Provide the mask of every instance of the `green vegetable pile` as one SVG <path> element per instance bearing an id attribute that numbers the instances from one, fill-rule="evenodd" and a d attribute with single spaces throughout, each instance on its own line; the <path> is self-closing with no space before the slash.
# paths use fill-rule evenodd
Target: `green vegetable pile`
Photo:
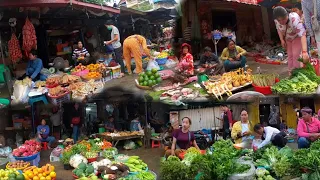
<path id="1" fill-rule="evenodd" d="M 80 163 L 77 169 L 73 170 L 73 174 L 75 174 L 78 178 L 87 177 L 94 175 L 94 167 L 91 165 L 90 164 L 88 165 L 82 162 L 83 163 Z"/>
<path id="2" fill-rule="evenodd" d="M 317 76 L 313 67 L 310 63 L 307 63 L 304 68 L 298 68 L 293 70 L 290 78 L 284 79 L 279 82 L 273 86 L 272 85 L 272 90 L 276 93 L 282 94 L 286 94 L 290 93 L 292 94 L 297 93 L 301 93 L 308 94 L 315 93 L 316 89 L 320 83 L 320 77 Z M 301 60 L 302 59 L 298 60 L 301 61 Z"/>
<path id="3" fill-rule="evenodd" d="M 261 168 L 259 168 L 256 170 L 256 174 L 257 180 L 274 180 L 276 179 L 271 176 L 269 171 L 265 169 Z"/>
<path id="4" fill-rule="evenodd" d="M 253 84 L 254 84 L 261 87 L 273 86 L 275 83 L 277 76 L 278 75 L 272 74 L 256 74 L 252 76 Z"/>
<path id="5" fill-rule="evenodd" d="M 140 180 L 155 180 L 156 178 L 153 173 L 149 172 L 151 171 L 147 171 L 145 172 L 141 172 L 135 176 L 137 177 L 135 178 L 138 178 Z"/>
<path id="6" fill-rule="evenodd" d="M 142 161 L 139 157 L 140 156 L 130 156 L 130 157 L 126 163 L 124 164 L 126 165 L 130 168 L 130 172 L 142 172 L 146 170 L 147 168 L 147 164 Z"/>
<path id="7" fill-rule="evenodd" d="M 104 149 L 106 150 L 102 151 L 102 156 L 106 158 L 113 158 L 113 156 L 118 154 L 118 150 L 116 148 L 112 147 L 113 148 Z"/>

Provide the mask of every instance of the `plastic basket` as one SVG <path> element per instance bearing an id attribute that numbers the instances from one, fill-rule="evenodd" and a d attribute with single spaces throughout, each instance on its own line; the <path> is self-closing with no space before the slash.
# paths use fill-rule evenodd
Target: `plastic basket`
<path id="1" fill-rule="evenodd" d="M 21 157 L 13 156 L 16 160 L 22 160 L 26 162 L 33 161 L 35 159 L 36 159 L 40 152 L 39 152 L 35 154 L 30 156 L 25 157 Z"/>
<path id="2" fill-rule="evenodd" d="M 159 64 L 157 65 L 162 65 L 166 64 L 166 63 L 168 59 L 167 58 L 164 58 L 160 59 L 156 59 L 156 62 Z"/>
<path id="3" fill-rule="evenodd" d="M 139 172 L 129 172 L 129 174 L 134 175 L 139 174 Z M 145 170 L 146 171 L 148 171 L 149 170 L 147 166 Z"/>
<path id="4" fill-rule="evenodd" d="M 255 91 L 258 92 L 259 92 L 265 95 L 269 95 L 272 94 L 271 86 L 268 86 L 264 87 L 258 86 L 253 83 L 252 82 L 252 86 L 253 86 Z M 276 83 L 280 81 L 277 77 L 275 81 Z"/>
<path id="5" fill-rule="evenodd" d="M 222 37 L 223 36 L 219 33 L 215 33 L 214 32 L 213 37 L 215 40 L 220 40 Z"/>
<path id="6" fill-rule="evenodd" d="M 127 156 L 123 154 L 118 154 L 114 156 L 114 158 L 117 162 L 121 162 L 124 163 L 128 161 L 129 157 L 128 155 L 126 158 L 122 159 L 118 158 L 121 156 Z"/>
<path id="7" fill-rule="evenodd" d="M 60 105 L 65 102 L 69 101 L 71 97 L 70 91 L 67 91 L 67 92 L 60 96 L 51 96 L 49 93 L 48 96 L 50 99 L 52 104 L 56 105 Z"/>
<path id="8" fill-rule="evenodd" d="M 29 164 L 31 163 L 27 163 L 27 165 L 23 167 L 19 168 L 10 168 L 9 165 L 10 164 L 9 162 L 6 166 L 6 169 L 9 169 L 10 171 L 10 169 L 23 170 L 31 165 Z"/>

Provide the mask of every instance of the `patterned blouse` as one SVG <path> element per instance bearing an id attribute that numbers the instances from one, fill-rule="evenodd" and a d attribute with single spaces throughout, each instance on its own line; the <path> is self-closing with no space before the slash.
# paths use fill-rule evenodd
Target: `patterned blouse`
<path id="1" fill-rule="evenodd" d="M 193 57 L 190 53 L 185 54 L 187 55 L 181 57 L 180 60 L 180 61 L 177 66 L 178 70 L 183 73 L 187 75 L 192 75 L 194 74 L 194 70 Z"/>
<path id="2" fill-rule="evenodd" d="M 291 41 L 295 39 L 297 37 L 301 37 L 305 35 L 306 35 L 306 31 L 302 23 L 298 14 L 294 12 L 293 12 L 289 14 L 289 21 L 286 25 L 282 25 L 276 20 L 274 20 L 276 25 L 277 30 L 281 32 L 282 34 L 286 34 L 285 35 L 286 40 Z"/>

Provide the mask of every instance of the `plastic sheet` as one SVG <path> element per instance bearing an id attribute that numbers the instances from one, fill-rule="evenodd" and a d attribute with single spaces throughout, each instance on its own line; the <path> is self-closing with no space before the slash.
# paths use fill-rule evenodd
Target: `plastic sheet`
<path id="1" fill-rule="evenodd" d="M 238 160 L 238 163 L 245 165 L 249 165 L 250 167 L 250 168 L 247 172 L 240 174 L 234 174 L 227 179 L 230 180 L 254 180 L 255 178 L 255 170 L 256 170 L 254 165 L 252 161 Z"/>

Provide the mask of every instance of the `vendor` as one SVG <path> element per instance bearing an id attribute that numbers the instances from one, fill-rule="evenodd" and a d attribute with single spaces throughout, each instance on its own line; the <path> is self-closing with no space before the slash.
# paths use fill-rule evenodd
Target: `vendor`
<path id="1" fill-rule="evenodd" d="M 301 109 L 302 114 L 302 118 L 299 120 L 297 128 L 298 140 L 298 148 L 309 148 L 311 143 L 319 139 L 320 137 L 320 121 L 312 116 L 312 111 L 310 108 L 306 107 L 305 107 Z"/>
<path id="2" fill-rule="evenodd" d="M 130 131 L 141 131 L 142 129 L 141 124 L 139 120 L 139 116 L 140 115 L 136 114 L 134 119 L 131 121 L 130 126 Z"/>
<path id="3" fill-rule="evenodd" d="M 271 143 L 279 148 L 281 148 L 285 146 L 287 142 L 287 139 L 285 138 L 286 134 L 285 132 L 281 132 L 277 129 L 270 126 L 263 127 L 261 124 L 256 124 L 254 127 L 254 131 L 259 135 L 261 135 L 261 137 L 263 140 L 259 146 L 255 148 L 259 149 Z"/>
<path id="4" fill-rule="evenodd" d="M 46 75 L 40 73 L 43 68 L 43 64 L 41 59 L 39 57 L 38 59 L 36 54 L 37 54 L 36 50 L 31 50 L 29 54 L 29 60 L 27 65 L 26 74 L 19 78 L 19 81 L 21 78 L 21 80 L 25 78 L 26 77 L 28 77 L 32 79 L 32 81 L 36 81 L 38 80 L 45 81 L 47 77 Z"/>
<path id="5" fill-rule="evenodd" d="M 239 144 L 248 140 L 249 140 L 249 136 L 251 135 L 251 130 L 250 132 L 251 126 L 251 125 L 248 119 L 248 113 L 246 110 L 242 110 L 240 115 L 241 121 L 236 122 L 233 126 L 232 129 L 231 136 L 233 140 L 234 140 L 236 144 Z"/>
<path id="6" fill-rule="evenodd" d="M 147 46 L 147 43 L 146 38 L 140 35 L 133 35 L 126 38 L 123 43 L 123 54 L 125 61 L 128 73 L 131 74 L 132 74 L 131 65 L 131 58 L 132 60 L 131 53 L 133 56 L 135 61 L 136 67 L 136 73 L 138 74 L 142 72 L 143 72 L 142 63 L 142 58 L 143 53 L 146 54 L 150 59 L 152 58 L 149 50 Z"/>
<path id="7" fill-rule="evenodd" d="M 114 118 L 111 116 L 110 116 L 105 124 L 105 128 L 107 132 L 114 132 L 115 131 Z"/>
<path id="8" fill-rule="evenodd" d="M 42 124 L 37 127 L 37 140 L 40 142 L 48 142 L 48 148 L 51 149 L 51 144 L 55 142 L 55 137 L 51 136 L 49 136 L 50 130 L 49 126 L 47 125 L 46 124 L 46 120 L 44 119 L 42 119 L 41 123 Z"/>
<path id="9" fill-rule="evenodd" d="M 231 111 L 229 107 L 227 107 L 229 106 L 224 104 L 224 105 L 221 106 L 221 110 L 222 109 L 224 113 L 223 112 L 223 117 L 221 121 L 223 122 L 223 139 L 228 139 L 226 138 L 230 137 L 230 130 L 232 127 L 233 120 L 233 116 Z"/>
<path id="10" fill-rule="evenodd" d="M 223 63 L 220 62 L 218 56 L 215 55 L 212 51 L 210 47 L 206 47 L 205 46 L 204 51 L 203 55 L 200 58 L 200 66 L 201 66 L 206 69 L 205 71 L 207 75 L 216 75 L 220 74 L 221 75 L 223 74 L 225 70 L 224 69 Z"/>
<path id="11" fill-rule="evenodd" d="M 234 41 L 231 39 L 229 39 L 227 43 L 227 47 L 225 48 L 224 49 L 221 55 L 221 60 L 225 61 L 224 62 L 224 67 L 227 72 L 239 68 L 245 68 L 246 64 L 246 58 L 245 56 L 247 52 L 242 48 L 241 47 L 236 45 L 235 41 Z"/>
<path id="12" fill-rule="evenodd" d="M 289 75 L 291 75 L 291 71 L 296 68 L 300 68 L 301 66 L 299 60 L 302 51 L 302 57 L 304 61 L 309 61 L 309 56 L 307 50 L 307 46 L 306 31 L 302 23 L 298 14 L 294 12 L 288 13 L 284 7 L 278 6 L 273 9 L 273 14 L 275 21 L 276 27 L 281 43 L 282 47 L 286 49 L 288 57 L 288 67 Z"/>
<path id="13" fill-rule="evenodd" d="M 186 117 L 182 118 L 182 128 L 180 128 L 174 131 L 173 134 L 173 140 L 172 144 L 171 149 L 166 151 L 166 157 L 170 156 L 171 155 L 175 156 L 179 156 L 180 153 L 183 152 L 189 148 L 193 145 L 196 148 L 200 150 L 195 140 L 195 138 L 194 133 L 190 131 L 190 127 L 192 123 L 191 124 L 191 120 L 189 117 Z"/>
<path id="14" fill-rule="evenodd" d="M 85 61 L 85 57 L 86 58 L 90 57 L 90 55 L 86 48 L 84 46 L 83 48 L 83 43 L 80 41 L 78 41 L 78 45 L 76 46 L 79 46 L 75 49 L 74 49 L 72 57 L 75 61 L 76 63 Z M 81 60 L 79 59 L 84 58 Z M 86 62 L 82 63 L 85 64 L 85 63 Z"/>

